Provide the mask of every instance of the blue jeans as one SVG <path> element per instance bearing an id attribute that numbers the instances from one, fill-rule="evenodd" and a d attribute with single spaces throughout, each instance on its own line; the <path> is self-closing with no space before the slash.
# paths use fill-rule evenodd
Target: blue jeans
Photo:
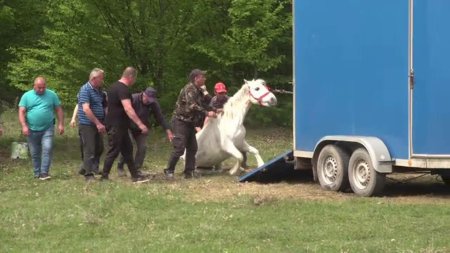
<path id="1" fill-rule="evenodd" d="M 34 171 L 34 176 L 38 176 L 45 173 L 48 174 L 51 163 L 52 157 L 52 151 L 54 131 L 54 127 L 53 125 L 46 130 L 42 131 L 34 131 L 30 130 L 30 133 L 27 139 L 31 155 Z"/>

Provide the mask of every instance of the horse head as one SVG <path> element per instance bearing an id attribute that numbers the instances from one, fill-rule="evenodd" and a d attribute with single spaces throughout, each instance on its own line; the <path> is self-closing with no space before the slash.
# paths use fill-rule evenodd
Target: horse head
<path id="1" fill-rule="evenodd" d="M 262 79 L 254 79 L 250 81 L 245 80 L 245 85 L 249 86 L 250 100 L 253 104 L 259 104 L 262 106 L 271 107 L 269 106 L 274 106 L 277 104 L 277 100 L 275 95 L 271 92 L 267 86 L 265 81 Z"/>

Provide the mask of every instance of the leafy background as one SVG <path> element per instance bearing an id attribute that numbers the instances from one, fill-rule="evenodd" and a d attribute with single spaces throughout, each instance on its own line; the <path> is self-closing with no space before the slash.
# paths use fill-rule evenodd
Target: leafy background
<path id="1" fill-rule="evenodd" d="M 95 67 L 103 68 L 106 72 L 105 87 L 119 78 L 124 67 L 131 65 L 139 70 L 138 80 L 132 91 L 138 91 L 153 85 L 158 91 L 163 109 L 168 115 L 173 109 L 174 103 L 180 89 L 186 83 L 188 74 L 194 67 L 208 70 L 208 85 L 211 92 L 215 82 L 224 81 L 232 93 L 242 85 L 243 79 L 264 78 L 272 88 L 292 90 L 292 29 L 291 0 L 167 0 L 163 1 L 155 0 L 45 0 L 39 1 L 17 0 L 0 0 L 0 83 L 1 87 L 0 100 L 12 106 L 24 90 L 29 90 L 36 75 L 43 75 L 47 78 L 49 88 L 56 90 L 60 96 L 67 111 L 71 110 L 80 86 L 87 80 L 90 70 Z M 249 116 L 248 121 L 283 126 L 292 125 L 292 96 L 283 94 L 280 107 L 272 109 L 271 113 L 256 109 Z"/>

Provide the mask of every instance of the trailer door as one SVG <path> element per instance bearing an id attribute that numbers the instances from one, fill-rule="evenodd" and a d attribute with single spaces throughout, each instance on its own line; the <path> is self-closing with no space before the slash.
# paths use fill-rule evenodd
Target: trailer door
<path id="1" fill-rule="evenodd" d="M 431 155 L 450 156 L 450 25 L 450 0 L 411 0 L 412 6 L 412 48 L 411 63 L 414 70 L 414 81 L 412 86 L 410 85 L 412 97 L 412 124 L 411 128 L 412 136 L 412 156 Z"/>

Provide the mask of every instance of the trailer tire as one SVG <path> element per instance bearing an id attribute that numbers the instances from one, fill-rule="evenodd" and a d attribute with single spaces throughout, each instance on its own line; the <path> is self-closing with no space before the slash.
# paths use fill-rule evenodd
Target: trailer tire
<path id="1" fill-rule="evenodd" d="M 349 179 L 350 185 L 354 193 L 360 196 L 364 196 L 366 197 L 376 195 L 381 193 L 384 187 L 386 179 L 386 175 L 378 172 L 374 169 L 371 158 L 369 154 L 365 148 L 357 148 L 353 153 L 350 158 L 348 170 Z"/>
<path id="2" fill-rule="evenodd" d="M 448 174 L 440 174 L 440 176 L 442 180 L 445 185 L 450 186 L 450 175 Z"/>
<path id="3" fill-rule="evenodd" d="M 342 148 L 338 147 L 339 146 L 328 144 L 320 151 L 317 162 L 317 177 L 320 184 L 323 189 L 334 191 L 341 191 L 346 190 L 349 186 L 347 172 L 348 174 L 348 170 L 349 154 L 345 152 Z"/>

